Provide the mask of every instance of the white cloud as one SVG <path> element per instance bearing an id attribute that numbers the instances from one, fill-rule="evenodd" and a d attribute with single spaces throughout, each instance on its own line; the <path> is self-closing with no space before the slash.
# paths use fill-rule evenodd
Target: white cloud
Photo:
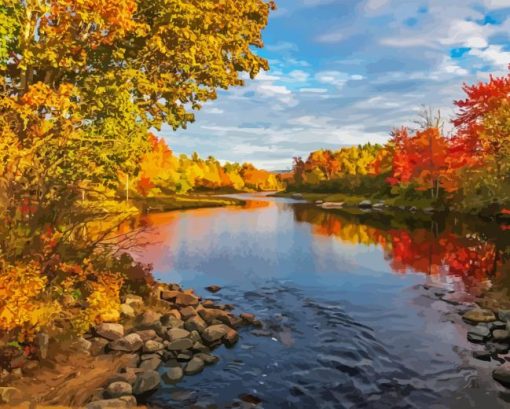
<path id="1" fill-rule="evenodd" d="M 336 43 L 340 42 L 345 39 L 345 34 L 341 31 L 332 31 L 334 32 L 327 33 L 320 35 L 316 38 L 316 41 L 322 43 Z"/>
<path id="2" fill-rule="evenodd" d="M 510 51 L 504 51 L 502 46 L 498 45 L 492 45 L 482 50 L 478 49 L 474 49 L 469 52 L 469 54 L 477 57 L 496 66 L 498 68 L 506 69 L 510 63 Z"/>
<path id="3" fill-rule="evenodd" d="M 295 81 L 300 82 L 306 82 L 310 76 L 307 72 L 300 70 L 292 70 L 288 75 L 289 78 Z"/>
<path id="4" fill-rule="evenodd" d="M 319 94 L 323 94 L 328 92 L 329 91 L 325 88 L 302 88 L 298 90 L 300 91 L 298 92 L 304 93 Z"/>

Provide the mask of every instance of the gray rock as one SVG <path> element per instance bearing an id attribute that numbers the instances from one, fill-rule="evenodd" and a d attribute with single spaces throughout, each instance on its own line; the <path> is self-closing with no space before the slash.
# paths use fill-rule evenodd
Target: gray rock
<path id="1" fill-rule="evenodd" d="M 195 342 L 192 348 L 194 351 L 203 352 L 201 353 L 206 353 L 210 352 L 210 348 L 204 345 L 200 342 Z"/>
<path id="2" fill-rule="evenodd" d="M 361 202 L 360 202 L 358 206 L 361 208 L 372 208 L 372 202 L 369 200 L 365 200 Z"/>
<path id="3" fill-rule="evenodd" d="M 507 329 L 507 323 L 502 321 L 495 321 L 488 324 L 490 329 L 492 330 L 496 330 L 498 329 L 503 330 Z"/>
<path id="4" fill-rule="evenodd" d="M 194 356 L 202 360 L 205 364 L 210 365 L 217 363 L 219 360 L 220 359 L 216 356 L 211 354 L 205 353 L 198 353 Z"/>
<path id="5" fill-rule="evenodd" d="M 170 341 L 174 341 L 179 339 L 186 338 L 190 336 L 190 332 L 187 330 L 179 328 L 173 328 L 168 331 L 167 332 L 167 336 L 169 340 Z"/>
<path id="6" fill-rule="evenodd" d="M 193 354 L 190 352 L 182 352 L 184 353 L 179 353 L 177 356 L 177 361 L 182 362 L 186 362 L 190 361 L 193 357 Z"/>
<path id="7" fill-rule="evenodd" d="M 142 329 L 152 329 L 159 333 L 162 327 L 161 318 L 161 314 L 151 310 L 146 310 L 142 315 L 137 318 L 137 328 Z"/>
<path id="8" fill-rule="evenodd" d="M 111 399 L 114 398 L 119 398 L 123 396 L 131 396 L 132 394 L 132 387 L 130 383 L 119 381 L 118 381 L 111 383 L 105 390 L 105 397 L 107 397 Z"/>
<path id="9" fill-rule="evenodd" d="M 156 331 L 152 329 L 150 329 L 146 330 L 136 331 L 137 334 L 141 337 L 144 342 L 155 339 L 157 336 L 157 335 Z"/>
<path id="10" fill-rule="evenodd" d="M 191 349 L 193 346 L 193 342 L 191 339 L 187 338 L 181 338 L 171 342 L 167 348 L 168 350 L 173 351 L 179 351 Z"/>
<path id="11" fill-rule="evenodd" d="M 490 330 L 486 326 L 478 325 L 468 331 L 467 336 L 468 340 L 475 343 L 481 343 L 490 338 Z"/>
<path id="12" fill-rule="evenodd" d="M 137 406 L 137 402 L 134 396 L 125 396 L 115 399 L 101 400 L 90 403 L 86 405 L 86 409 L 128 409 L 133 408 Z"/>
<path id="13" fill-rule="evenodd" d="M 161 379 L 159 373 L 155 371 L 147 371 L 138 375 L 135 383 L 133 387 L 133 394 L 136 396 L 144 395 L 148 393 L 156 390 L 160 387 Z"/>
<path id="14" fill-rule="evenodd" d="M 227 326 L 223 324 L 218 324 L 220 325 L 213 325 L 205 329 L 202 334 L 203 339 L 208 343 L 212 343 L 220 340 L 226 335 L 230 328 Z"/>
<path id="15" fill-rule="evenodd" d="M 152 357 L 152 358 L 144 360 L 143 359 L 138 368 L 149 371 L 153 371 L 157 370 L 160 366 L 162 362 L 161 358 L 159 357 Z"/>
<path id="16" fill-rule="evenodd" d="M 495 341 L 509 341 L 510 339 L 510 331 L 506 330 L 502 330 L 498 329 L 493 331 L 492 335 Z"/>
<path id="17" fill-rule="evenodd" d="M 205 365 L 204 361 L 199 358 L 195 357 L 193 357 L 186 365 L 184 369 L 184 373 L 187 375 L 194 375 L 199 373 L 203 371 Z"/>
<path id="18" fill-rule="evenodd" d="M 203 332 L 207 326 L 206 322 L 199 316 L 198 315 L 192 317 L 187 320 L 184 324 L 185 329 L 189 331 L 194 331 Z"/>
<path id="19" fill-rule="evenodd" d="M 194 343 L 197 342 L 201 342 L 202 340 L 202 339 L 199 332 L 195 330 L 193 331 L 191 331 L 189 339 L 190 338 Z"/>
<path id="20" fill-rule="evenodd" d="M 175 384 L 182 380 L 184 373 L 181 367 L 177 366 L 175 366 L 170 368 L 166 371 L 165 372 L 162 377 L 165 382 L 169 384 Z"/>
<path id="21" fill-rule="evenodd" d="M 118 351 L 131 352 L 135 352 L 139 350 L 143 347 L 144 343 L 140 336 L 136 333 L 132 333 L 124 337 L 111 342 L 110 341 L 109 347 L 111 350 Z"/>
<path id="22" fill-rule="evenodd" d="M 162 343 L 157 341 L 151 340 L 147 340 L 149 341 L 146 341 L 143 347 L 143 352 L 146 353 L 152 353 L 164 350 L 166 346 Z"/>
<path id="23" fill-rule="evenodd" d="M 299 193 L 293 193 L 291 196 L 291 198 L 296 200 L 300 200 L 304 199 L 304 198 L 303 194 Z"/>
<path id="24" fill-rule="evenodd" d="M 493 355 L 504 354 L 508 353 L 510 349 L 510 346 L 507 344 L 495 342 L 490 342 L 486 344 L 486 346 L 487 350 Z"/>
<path id="25" fill-rule="evenodd" d="M 96 327 L 95 331 L 97 335 L 108 340 L 113 341 L 123 337 L 124 335 L 124 328 L 121 324 L 109 323 L 104 323 Z"/>
<path id="26" fill-rule="evenodd" d="M 498 310 L 498 316 L 499 320 L 503 321 L 504 322 L 510 321 L 510 310 L 504 310 L 500 309 L 502 310 Z"/>
<path id="27" fill-rule="evenodd" d="M 186 306 L 188 307 L 184 307 L 179 310 L 182 318 L 185 321 L 197 315 L 198 314 L 195 308 L 194 308 L 190 306 Z"/>
<path id="28" fill-rule="evenodd" d="M 492 375 L 495 380 L 499 382 L 505 386 L 510 386 L 510 363 L 505 363 L 493 371 Z"/>
<path id="29" fill-rule="evenodd" d="M 491 359 L 491 352 L 489 351 L 474 351 L 472 354 L 475 359 L 486 361 L 490 361 Z"/>

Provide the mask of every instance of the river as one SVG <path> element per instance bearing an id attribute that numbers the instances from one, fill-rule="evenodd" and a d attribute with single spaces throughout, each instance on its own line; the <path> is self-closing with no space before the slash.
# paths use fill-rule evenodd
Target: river
<path id="1" fill-rule="evenodd" d="M 242 394 L 262 400 L 258 407 L 275 409 L 290 408 L 506 408 L 510 397 L 489 375 L 497 363 L 477 361 L 470 356 L 477 347 L 466 340 L 467 329 L 458 312 L 459 307 L 442 300 L 438 296 L 467 302 L 502 276 L 506 266 L 501 254 L 501 237 L 508 233 L 492 228 L 482 234 L 469 223 L 457 220 L 434 220 L 419 216 L 391 217 L 373 212 L 350 215 L 291 200 L 255 194 L 236 196 L 247 200 L 246 206 L 146 215 L 139 221 L 145 228 L 139 239 L 139 243 L 148 243 L 133 251 L 136 259 L 153 264 L 155 278 L 167 282 L 177 282 L 186 288 L 194 288 L 201 296 L 236 305 L 236 312 L 254 312 L 265 324 L 265 330 L 241 329 L 241 341 L 232 349 L 219 348 L 215 352 L 222 360 L 195 377 L 187 377 L 180 385 L 163 387 L 150 400 L 158 408 L 212 408 L 243 407 Z M 213 283 L 224 288 L 213 296 L 203 288 Z"/>

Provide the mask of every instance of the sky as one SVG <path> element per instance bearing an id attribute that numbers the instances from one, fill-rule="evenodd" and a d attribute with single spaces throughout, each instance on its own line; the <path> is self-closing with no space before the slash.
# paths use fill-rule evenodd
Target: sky
<path id="1" fill-rule="evenodd" d="M 173 131 L 165 127 L 160 133 L 175 152 L 189 154 L 195 151 L 204 157 L 212 155 L 221 161 L 251 162 L 260 167 L 271 170 L 291 169 L 293 156 L 307 156 L 310 151 L 368 143 L 385 143 L 394 127 L 412 124 L 424 105 L 440 109 L 446 119 L 455 115 L 453 101 L 462 97 L 462 84 L 482 81 L 491 74 L 502 75 L 507 73 L 510 62 L 510 0 L 279 0 L 264 35 L 265 48 L 256 52 L 269 60 L 272 69 L 262 73 L 254 80 L 247 80 L 245 86 L 220 92 L 217 100 L 207 104 L 196 115 L 196 121 L 185 130 Z"/>

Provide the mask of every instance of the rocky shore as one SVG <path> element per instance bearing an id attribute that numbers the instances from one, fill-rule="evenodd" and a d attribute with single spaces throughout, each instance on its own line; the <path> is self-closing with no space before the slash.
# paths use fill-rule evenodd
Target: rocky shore
<path id="1" fill-rule="evenodd" d="M 111 359 L 111 366 L 107 366 L 93 383 L 94 375 L 90 375 L 90 384 L 82 387 L 87 391 L 73 400 L 73 407 L 84 407 L 88 409 L 129 408 L 142 404 L 163 384 L 176 384 L 186 376 L 194 376 L 219 360 L 212 352 L 220 346 L 233 347 L 239 340 L 238 329 L 243 326 L 262 326 L 254 315 L 247 313 L 236 315 L 232 313 L 233 306 L 217 304 L 213 300 L 202 299 L 191 290 L 183 290 L 177 284 L 157 285 L 150 300 L 134 295 L 126 295 L 120 308 L 123 318 L 121 322 L 105 322 L 93 328 L 82 337 L 71 342 L 76 351 L 94 361 L 93 366 L 105 358 Z M 4 381 L 18 380 L 0 387 L 0 403 L 13 405 L 31 402 L 25 393 L 30 387 L 30 380 L 37 379 L 37 368 L 49 360 L 47 351 L 52 340 L 44 336 L 39 336 L 39 361 L 13 369 L 5 377 Z M 56 401 L 50 393 L 34 399 L 39 403 L 68 404 Z M 221 290 L 216 285 L 207 288 L 212 293 Z M 13 376 L 13 370 L 18 376 Z"/>

